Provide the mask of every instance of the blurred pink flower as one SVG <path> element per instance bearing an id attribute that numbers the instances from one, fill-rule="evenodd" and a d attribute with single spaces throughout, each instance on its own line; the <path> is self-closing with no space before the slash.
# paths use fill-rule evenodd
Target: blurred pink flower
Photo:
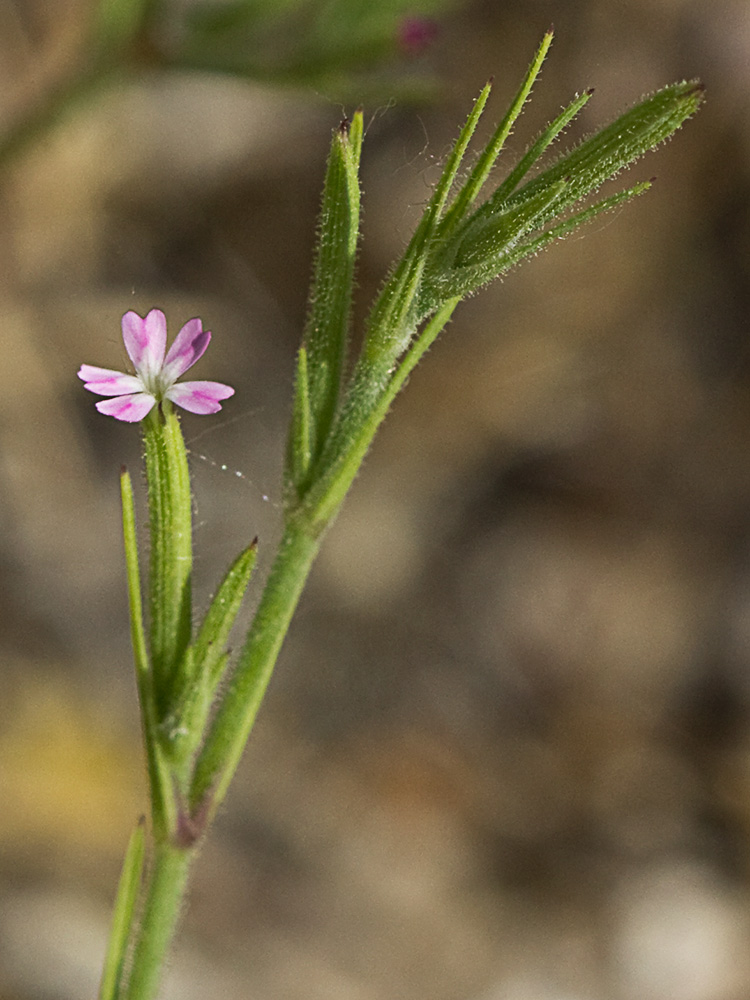
<path id="1" fill-rule="evenodd" d="M 414 16 L 408 16 L 403 19 L 399 27 L 399 41 L 402 48 L 408 53 L 413 55 L 419 53 L 430 45 L 438 35 L 439 31 L 436 21 L 429 18 Z"/>
<path id="2" fill-rule="evenodd" d="M 113 397 L 96 403 L 98 411 L 123 421 L 134 422 L 142 420 L 156 404 L 166 399 L 193 413 L 200 414 L 214 413 L 221 409 L 220 401 L 233 396 L 234 389 L 224 384 L 211 381 L 190 381 L 176 384 L 178 378 L 200 359 L 207 348 L 212 334 L 203 330 L 200 318 L 191 319 L 181 329 L 165 357 L 167 330 L 165 314 L 154 308 L 143 318 L 131 310 L 122 317 L 122 332 L 126 350 L 135 368 L 136 375 L 83 364 L 77 374 L 84 382 L 87 390 L 99 395 Z"/>

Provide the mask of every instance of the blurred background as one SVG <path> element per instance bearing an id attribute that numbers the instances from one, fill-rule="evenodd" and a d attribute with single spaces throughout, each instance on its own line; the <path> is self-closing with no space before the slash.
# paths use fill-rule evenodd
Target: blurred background
<path id="1" fill-rule="evenodd" d="M 164 998 L 246 1000 L 740 1000 L 750 996 L 750 94 L 750 7 L 745 0 L 534 0 L 179 2 L 146 5 L 84 0 L 0 0 L 0 304 L 3 363 L 0 375 L 0 1000 L 79 1000 L 96 992 L 115 885 L 128 834 L 146 804 L 119 529 L 119 466 L 140 467 L 137 429 L 100 416 L 75 374 L 80 363 L 122 368 L 121 314 L 164 308 L 173 334 L 196 314 L 215 337 L 195 376 L 231 382 L 238 392 L 217 418 L 183 418 L 194 473 L 198 603 L 203 606 L 231 557 L 256 533 L 267 559 L 278 533 L 280 464 L 328 141 L 345 111 L 366 107 L 359 318 L 406 240 L 459 125 L 488 76 L 496 80 L 486 131 L 505 109 L 545 29 L 554 22 L 557 39 L 531 104 L 508 145 L 506 165 L 576 91 L 597 87 L 575 136 L 606 122 L 650 90 L 679 78 L 701 77 L 709 97 L 697 120 L 629 175 L 659 178 L 650 194 L 549 251 L 464 305 L 393 410 L 320 555 L 233 790 L 201 855 Z"/>

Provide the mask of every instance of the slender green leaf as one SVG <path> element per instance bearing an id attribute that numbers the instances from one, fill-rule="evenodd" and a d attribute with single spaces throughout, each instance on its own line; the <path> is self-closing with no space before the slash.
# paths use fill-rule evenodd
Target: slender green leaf
<path id="1" fill-rule="evenodd" d="M 538 253 L 551 243 L 565 238 L 594 219 L 623 205 L 649 190 L 653 183 L 653 179 L 636 184 L 628 189 L 621 191 L 590 206 L 537 236 L 527 240 L 521 240 L 507 256 L 503 264 L 502 273 L 507 271 L 523 260 Z"/>
<path id="2" fill-rule="evenodd" d="M 506 260 L 521 239 L 539 226 L 539 222 L 556 202 L 564 196 L 567 182 L 561 179 L 557 184 L 537 193 L 526 201 L 511 206 L 487 219 L 480 219 L 469 228 L 458 250 L 452 267 L 436 274 L 431 282 L 425 282 L 421 306 L 425 312 L 432 311 L 438 303 L 457 296 L 464 297 L 495 278 L 506 268 Z"/>
<path id="3" fill-rule="evenodd" d="M 507 202 L 520 201 L 549 188 L 564 179 L 568 180 L 565 196 L 549 215 L 550 219 L 595 191 L 607 180 L 613 177 L 670 136 L 697 110 L 703 98 L 703 86 L 694 80 L 665 87 L 633 107 L 608 126 L 585 140 L 541 174 L 530 181 L 509 198 Z"/>
<path id="4" fill-rule="evenodd" d="M 325 181 L 309 314 L 303 340 L 305 352 L 300 354 L 292 433 L 289 444 L 290 456 L 288 476 L 299 490 L 302 486 L 310 464 L 325 442 L 338 405 L 341 379 L 345 361 L 350 322 L 355 261 L 359 228 L 359 209 L 360 197 L 358 171 L 363 130 L 361 112 L 357 112 L 351 125 L 345 121 L 334 133 Z"/>
<path id="5" fill-rule="evenodd" d="M 116 1000 L 122 982 L 131 930 L 136 912 L 136 906 L 143 869 L 145 850 L 145 819 L 142 817 L 130 837 L 119 881 L 104 967 L 98 996 L 99 1000 Z"/>
<path id="6" fill-rule="evenodd" d="M 493 193 L 483 208 L 486 212 L 491 212 L 501 205 L 526 175 L 532 167 L 567 126 L 579 113 L 594 93 L 593 89 L 589 89 L 582 94 L 577 96 L 542 132 L 516 166 Z"/>
<path id="7" fill-rule="evenodd" d="M 205 675 L 209 683 L 214 686 L 218 682 L 220 675 L 218 665 L 246 593 L 257 558 L 257 538 L 232 562 L 214 597 L 193 646 L 197 674 Z"/>
<path id="8" fill-rule="evenodd" d="M 173 707 L 160 726 L 161 748 L 180 776 L 185 782 L 189 778 L 191 759 L 204 737 L 206 722 L 228 663 L 229 657 L 225 648 L 245 596 L 257 557 L 257 538 L 232 563 L 213 599 L 194 643 L 186 651 L 184 661 L 179 672 L 180 689 L 173 692 Z"/>
<path id="9" fill-rule="evenodd" d="M 485 147 L 467 180 L 446 213 L 440 227 L 440 237 L 447 239 L 464 217 L 467 210 L 472 205 L 486 181 L 530 95 L 552 42 L 554 33 L 551 28 L 545 35 L 509 108 L 492 137 Z"/>
<path id="10" fill-rule="evenodd" d="M 137 675 L 139 680 L 148 677 L 150 669 L 143 620 L 142 600 L 133 489 L 131 478 L 127 469 L 123 467 L 120 478 L 123 527 L 123 532 L 128 590 L 131 636 Z"/>
<path id="11" fill-rule="evenodd" d="M 495 259 L 501 256 L 527 232 L 534 227 L 540 215 L 551 208 L 564 192 L 567 182 L 562 180 L 556 184 L 523 201 L 498 212 L 486 219 L 480 219 L 468 229 L 457 250 L 453 266 L 454 271 L 485 266 L 491 269 Z"/>
<path id="12" fill-rule="evenodd" d="M 434 236 L 444 208 L 464 157 L 488 99 L 492 85 L 488 82 L 480 93 L 453 148 L 422 218 L 402 258 L 377 299 L 368 322 L 368 330 L 352 388 L 367 382 L 379 383 L 392 367 L 394 361 L 405 349 L 415 330 L 410 314 L 416 298 L 425 264 L 427 247 Z"/>
<path id="13" fill-rule="evenodd" d="M 310 399 L 309 389 L 308 352 L 303 342 L 299 349 L 295 382 L 293 406 L 287 449 L 287 467 L 285 477 L 285 491 L 292 496 L 287 498 L 287 504 L 297 499 L 300 487 L 308 473 L 312 456 Z"/>

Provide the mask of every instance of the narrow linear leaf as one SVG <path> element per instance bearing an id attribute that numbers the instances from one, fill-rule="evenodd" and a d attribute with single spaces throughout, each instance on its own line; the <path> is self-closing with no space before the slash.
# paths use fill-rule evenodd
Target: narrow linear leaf
<path id="1" fill-rule="evenodd" d="M 202 741 L 207 720 L 229 660 L 225 647 L 246 593 L 257 557 L 257 538 L 232 563 L 211 603 L 194 644 L 187 648 L 180 672 L 180 688 L 174 691 L 172 708 L 159 727 L 160 748 L 185 784 L 189 778 L 192 757 Z"/>
<path id="2" fill-rule="evenodd" d="M 585 140 L 537 177 L 531 180 L 507 200 L 519 201 L 536 194 L 566 178 L 570 179 L 564 198 L 556 207 L 550 218 L 594 192 L 607 180 L 616 176 L 620 171 L 673 134 L 697 109 L 703 99 L 703 85 L 691 80 L 666 87 L 642 101 L 599 132 Z"/>
<path id="3" fill-rule="evenodd" d="M 220 675 L 217 668 L 248 587 L 257 558 L 258 543 L 256 538 L 246 549 L 242 551 L 230 566 L 212 601 L 193 646 L 196 673 L 206 677 L 209 684 L 215 685 Z"/>
<path id="4" fill-rule="evenodd" d="M 184 792 L 189 788 L 194 756 L 204 740 L 206 727 L 218 689 L 218 685 L 229 663 L 229 653 L 225 651 L 219 654 L 213 661 L 213 673 L 216 681 L 212 686 L 205 677 L 197 677 L 194 684 L 188 685 L 178 706 L 172 715 L 166 719 L 161 728 L 161 747 L 165 755 L 169 760 Z"/>
<path id="5" fill-rule="evenodd" d="M 375 303 L 368 324 L 368 330 L 359 363 L 360 372 L 355 377 L 355 381 L 360 379 L 362 371 L 368 372 L 367 379 L 378 383 L 382 375 L 390 369 L 394 361 L 406 347 L 413 332 L 413 327 L 409 322 L 409 315 L 417 295 L 425 263 L 425 249 L 434 236 L 444 208 L 469 144 L 486 105 L 491 89 L 491 83 L 487 83 L 479 95 L 455 143 L 427 207 L 403 256 Z"/>
<path id="6" fill-rule="evenodd" d="M 289 446 L 288 477 L 298 489 L 302 489 L 311 464 L 327 438 L 339 400 L 341 379 L 346 357 L 352 301 L 354 272 L 359 226 L 360 193 L 358 172 L 362 137 L 362 113 L 357 111 L 351 127 L 345 120 L 334 133 L 328 162 L 322 202 L 309 314 L 303 338 L 305 353 L 300 352 L 298 370 L 292 434 Z"/>
<path id="7" fill-rule="evenodd" d="M 105 962 L 98 996 L 98 1000 L 116 1000 L 119 993 L 125 967 L 130 930 L 136 915 L 136 907 L 143 869 L 145 850 L 145 821 L 142 817 L 130 836 L 119 880 Z"/>
<path id="8" fill-rule="evenodd" d="M 143 619 L 142 599 L 133 490 L 131 478 L 127 469 L 123 467 L 120 478 L 124 544 L 130 618 L 131 641 L 133 649 L 137 675 L 140 684 L 149 674 L 149 661 Z"/>
<path id="9" fill-rule="evenodd" d="M 469 228 L 458 248 L 454 263 L 454 270 L 458 271 L 478 265 L 491 268 L 494 261 L 516 243 L 520 237 L 534 227 L 540 215 L 552 206 L 558 200 L 565 190 L 568 181 L 560 181 L 526 200 L 496 213 L 486 220 L 480 219 L 478 223 Z"/>
<path id="10" fill-rule="evenodd" d="M 509 108 L 481 155 L 471 173 L 445 215 L 440 228 L 440 237 L 446 239 L 452 233 L 476 198 L 484 185 L 517 120 L 530 96 L 534 84 L 539 74 L 554 37 L 554 32 L 550 29 L 545 35 Z"/>
<path id="11" fill-rule="evenodd" d="M 548 148 L 580 112 L 594 93 L 592 88 L 577 97 L 564 109 L 562 113 L 547 126 L 515 167 L 494 192 L 482 208 L 482 212 L 490 213 L 502 204 Z"/>
<path id="12" fill-rule="evenodd" d="M 527 241 L 522 240 L 507 257 L 503 264 L 502 273 L 506 272 L 527 257 L 534 256 L 551 243 L 565 238 L 592 220 L 625 204 L 649 190 L 653 184 L 653 179 L 636 184 L 628 189 L 621 191 L 590 206 L 546 231 L 541 235 Z"/>
<path id="13" fill-rule="evenodd" d="M 434 302 L 441 302 L 456 296 L 464 297 L 495 278 L 504 270 L 507 257 L 522 238 L 539 227 L 539 222 L 555 204 L 564 197 L 567 181 L 563 180 L 528 199 L 475 224 L 476 231 L 469 230 L 458 250 L 453 267 L 436 276 L 433 282 L 425 284 L 422 308 L 426 311 L 434 308 Z"/>
<path id="14" fill-rule="evenodd" d="M 303 482 L 309 470 L 312 455 L 311 432 L 311 420 L 309 386 L 308 355 L 306 347 L 303 343 L 299 349 L 296 373 L 292 417 L 290 423 L 290 432 L 287 457 L 286 490 L 296 495 L 298 489 Z"/>

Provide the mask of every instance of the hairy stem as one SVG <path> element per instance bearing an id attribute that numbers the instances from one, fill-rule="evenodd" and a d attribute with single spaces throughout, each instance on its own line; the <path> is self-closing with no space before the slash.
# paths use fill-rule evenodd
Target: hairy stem
<path id="1" fill-rule="evenodd" d="M 180 848 L 162 841 L 156 845 L 153 858 L 143 888 L 141 917 L 136 930 L 127 984 L 119 994 L 117 1000 L 152 1000 L 156 996 L 164 966 L 182 908 L 182 902 L 190 866 L 195 850 Z"/>
<path id="2" fill-rule="evenodd" d="M 194 811 L 203 809 L 210 797 L 209 814 L 213 814 L 224 796 L 238 765 L 287 631 L 321 541 L 320 537 L 312 535 L 306 527 L 292 523 L 287 524 L 258 608 L 230 685 L 223 699 L 196 765 L 192 793 L 192 806 Z"/>

